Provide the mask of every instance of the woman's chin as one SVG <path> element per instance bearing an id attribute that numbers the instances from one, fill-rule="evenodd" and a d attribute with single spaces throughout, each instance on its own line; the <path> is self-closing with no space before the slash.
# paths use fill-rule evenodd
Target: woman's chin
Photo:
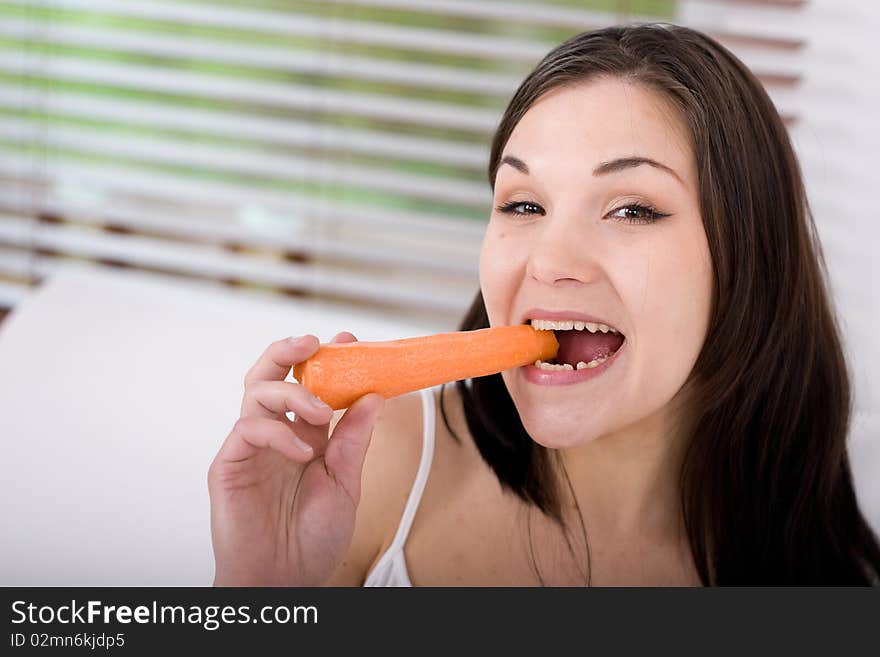
<path id="1" fill-rule="evenodd" d="M 525 424 L 526 430 L 535 442 L 549 449 L 565 449 L 591 443 L 602 435 L 598 428 L 593 428 L 582 426 L 562 426 L 557 422 Z"/>

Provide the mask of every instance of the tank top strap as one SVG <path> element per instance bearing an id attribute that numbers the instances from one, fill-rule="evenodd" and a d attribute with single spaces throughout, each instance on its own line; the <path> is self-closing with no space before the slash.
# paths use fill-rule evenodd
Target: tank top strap
<path id="1" fill-rule="evenodd" d="M 398 528 L 388 552 L 392 553 L 402 550 L 405 544 L 425 487 L 430 471 L 433 457 L 435 437 L 435 402 L 433 394 L 434 388 L 420 390 L 423 404 L 423 443 L 420 463 Z"/>

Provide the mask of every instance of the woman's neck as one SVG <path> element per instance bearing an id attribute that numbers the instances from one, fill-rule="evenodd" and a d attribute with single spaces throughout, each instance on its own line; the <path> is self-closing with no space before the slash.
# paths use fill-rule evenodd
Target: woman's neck
<path id="1" fill-rule="evenodd" d="M 673 409 L 668 406 L 635 424 L 582 445 L 560 451 L 560 459 L 568 475 L 578 505 L 591 534 L 619 538 L 631 537 L 679 539 L 682 530 L 679 489 L 679 479 L 684 449 L 681 427 L 673 422 Z M 566 485 L 561 492 L 567 506 L 575 506 Z"/>

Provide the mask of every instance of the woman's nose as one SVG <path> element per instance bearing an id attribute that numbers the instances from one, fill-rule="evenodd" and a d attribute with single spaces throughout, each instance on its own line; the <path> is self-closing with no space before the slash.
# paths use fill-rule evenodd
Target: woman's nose
<path id="1" fill-rule="evenodd" d="M 589 232 L 573 225 L 574 222 L 549 218 L 544 223 L 539 235 L 536 235 L 529 252 L 526 272 L 537 281 L 550 285 L 570 286 L 587 284 L 596 280 L 601 276 L 601 268 L 598 258 L 598 245 L 595 239 L 590 237 Z"/>

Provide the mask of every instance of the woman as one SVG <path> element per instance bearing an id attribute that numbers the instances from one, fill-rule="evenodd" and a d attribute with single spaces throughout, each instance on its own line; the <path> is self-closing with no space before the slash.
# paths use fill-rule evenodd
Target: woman
<path id="1" fill-rule="evenodd" d="M 721 45 L 693 30 L 669 25 L 642 25 L 581 33 L 550 52 L 515 92 L 494 137 L 488 171 L 495 198 L 480 257 L 480 290 L 459 330 L 532 322 L 535 328 L 554 328 L 568 346 L 556 365 L 527 366 L 439 389 L 443 424 L 433 422 L 434 390 L 387 400 L 370 393 L 337 417 L 299 385 L 283 381 L 291 366 L 313 355 L 320 343 L 314 335 L 272 343 L 248 374 L 240 417 L 208 472 L 217 585 L 406 585 L 584 585 L 870 584 L 878 581 L 880 546 L 857 506 L 845 446 L 851 405 L 848 370 L 826 286 L 822 256 L 787 130 L 757 79 Z M 355 340 L 342 332 L 333 341 Z"/>

